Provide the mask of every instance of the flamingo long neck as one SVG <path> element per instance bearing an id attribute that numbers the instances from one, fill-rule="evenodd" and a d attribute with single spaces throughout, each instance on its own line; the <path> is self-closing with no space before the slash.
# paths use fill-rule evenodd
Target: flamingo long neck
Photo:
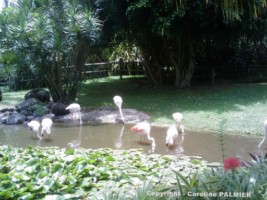
<path id="1" fill-rule="evenodd" d="M 147 133 L 147 139 L 151 141 L 152 141 L 152 146 L 155 146 L 155 141 L 153 137 L 150 137 L 150 129 Z"/>
<path id="2" fill-rule="evenodd" d="M 121 106 L 119 106 L 119 111 L 123 122 L 124 122 L 124 118 L 122 112 Z"/>

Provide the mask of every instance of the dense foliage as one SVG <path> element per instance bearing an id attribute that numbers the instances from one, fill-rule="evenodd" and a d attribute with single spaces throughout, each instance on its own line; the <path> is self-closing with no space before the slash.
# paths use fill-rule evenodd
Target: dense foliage
<path id="1" fill-rule="evenodd" d="M 227 11 L 224 4 L 220 4 L 219 1 L 183 1 L 183 5 L 178 5 L 176 1 L 160 1 L 138 0 L 130 2 L 126 12 L 129 20 L 130 31 L 141 49 L 147 74 L 150 80 L 155 84 L 160 84 L 165 83 L 170 80 L 174 82 L 176 87 L 186 87 L 190 86 L 193 73 L 198 69 L 199 74 L 205 74 L 206 79 L 211 82 L 211 78 L 212 68 L 215 67 L 216 74 L 223 75 L 223 68 L 227 65 L 234 69 L 231 73 L 227 72 L 227 76 L 242 74 L 239 76 L 245 78 L 248 65 L 258 61 L 253 53 L 262 46 L 266 50 L 265 44 L 266 26 L 266 15 L 264 10 L 258 19 L 251 17 L 251 6 L 245 3 L 241 5 L 235 1 L 235 5 Z M 250 62 L 242 62 L 248 60 L 249 51 L 251 55 Z M 233 11 L 238 8 L 243 11 L 238 13 Z"/>
<path id="2" fill-rule="evenodd" d="M 218 197 L 213 199 L 228 199 L 230 195 L 248 193 L 252 199 L 264 199 L 267 194 L 266 186 L 267 170 L 266 160 L 260 159 L 252 165 L 225 170 L 219 164 L 212 170 L 207 167 L 207 163 L 203 161 L 186 159 L 182 157 L 151 155 L 146 155 L 137 150 L 123 151 L 115 151 L 108 149 L 89 150 L 81 149 L 69 149 L 30 147 L 24 149 L 5 146 L 0 146 L 0 199 L 7 199 L 88 199 L 157 199 L 163 197 L 159 195 L 165 194 L 164 199 L 176 199 L 171 194 L 180 195 L 180 199 L 199 199 L 198 195 L 192 198 L 191 194 L 214 195 Z"/>
<path id="3" fill-rule="evenodd" d="M 263 67 L 267 62 L 265 58 L 267 53 L 266 42 L 266 8 L 266 1 L 233 1 L 225 0 L 219 1 L 215 0 L 181 1 L 170 0 L 166 1 L 144 0 L 125 1 L 121 0 L 116 1 L 102 0 L 97 1 L 81 0 L 69 0 L 66 4 L 62 1 L 32 0 L 19 0 L 19 6 L 10 8 L 1 13 L 0 21 L 1 47 L 1 73 L 14 79 L 25 74 L 33 74 L 41 79 L 45 80 L 52 94 L 54 101 L 69 102 L 75 99 L 82 76 L 82 72 L 85 61 L 97 62 L 110 60 L 115 61 L 121 59 L 128 62 L 141 61 L 147 77 L 154 85 L 173 84 L 177 87 L 190 87 L 192 79 L 198 80 L 197 85 L 201 82 L 212 83 L 216 80 L 237 80 L 245 82 L 263 81 L 267 70 Z"/>
<path id="4" fill-rule="evenodd" d="M 27 74 L 28 72 L 40 78 L 40 80 L 44 80 L 50 91 L 54 102 L 70 102 L 74 100 L 78 90 L 79 84 L 82 80 L 83 67 L 92 46 L 96 44 L 101 26 L 101 24 L 96 15 L 94 10 L 90 9 L 90 5 L 84 1 L 74 0 L 64 1 L 58 1 L 54 0 L 50 1 L 20 0 L 15 6 L 3 11 L 0 16 L 0 41 L 2 58 L 2 62 L 7 72 L 15 68 L 16 73 L 21 70 L 25 70 Z"/>
<path id="5" fill-rule="evenodd" d="M 175 178 L 171 170 L 174 169 L 181 171 L 185 176 L 199 168 L 205 167 L 207 163 L 202 161 L 192 162 L 186 158 L 178 158 L 169 156 L 151 155 L 144 155 L 140 150 L 118 151 L 114 151 L 110 149 L 89 150 L 81 149 L 68 149 L 32 147 L 24 148 L 16 148 L 5 146 L 0 146 L 0 199 L 42 199 L 46 197 L 66 199 L 88 197 L 93 200 L 103 195 L 106 188 L 111 193 L 120 191 L 125 197 L 134 195 L 135 188 L 139 187 L 145 181 L 149 181 L 154 184 L 168 185 L 175 182 Z"/>

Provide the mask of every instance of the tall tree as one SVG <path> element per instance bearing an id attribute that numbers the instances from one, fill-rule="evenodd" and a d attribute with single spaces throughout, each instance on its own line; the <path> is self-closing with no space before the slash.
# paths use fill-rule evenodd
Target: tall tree
<path id="1" fill-rule="evenodd" d="M 162 84 L 168 75 L 165 71 L 172 71 L 175 75 L 175 87 L 189 87 L 196 62 L 196 57 L 205 49 L 205 45 L 210 42 L 215 43 L 214 39 L 221 40 L 226 40 L 227 38 L 221 36 L 227 33 L 232 33 L 227 35 L 237 41 L 242 36 L 237 34 L 232 30 L 239 30 L 236 28 L 243 26 L 249 27 L 258 19 L 257 17 L 265 10 L 261 9 L 266 5 L 265 1 L 233 1 L 223 0 L 219 1 L 215 0 L 192 0 L 182 1 L 170 0 L 166 1 L 146 0 L 136 0 L 130 2 L 127 11 L 127 16 L 129 20 L 131 32 L 142 50 L 146 68 L 148 72 L 150 80 L 155 84 Z M 218 32 L 221 37 L 216 37 Z"/>
<path id="2" fill-rule="evenodd" d="M 101 27 L 101 23 L 94 12 L 85 1 L 73 0 L 64 1 L 60 0 L 19 0 L 14 8 L 1 13 L 0 25 L 1 45 L 3 48 L 3 54 L 10 52 L 14 53 L 24 60 L 33 73 L 45 81 L 51 93 L 52 97 L 55 102 L 61 102 L 68 103 L 73 101 L 76 97 L 79 85 L 82 80 L 82 74 L 84 65 L 91 48 L 95 45 L 99 37 Z"/>

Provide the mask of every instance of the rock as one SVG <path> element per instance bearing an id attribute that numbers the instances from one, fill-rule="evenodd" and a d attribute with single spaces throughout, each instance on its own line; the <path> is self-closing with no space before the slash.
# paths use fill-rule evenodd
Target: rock
<path id="1" fill-rule="evenodd" d="M 42 102 L 41 102 L 38 100 L 34 98 L 30 98 L 26 100 L 25 100 L 21 103 L 16 106 L 17 109 L 21 111 L 22 110 L 29 110 L 33 111 L 37 109 L 33 107 L 36 105 L 42 106 Z"/>
<path id="2" fill-rule="evenodd" d="M 22 110 L 21 109 L 20 114 L 22 114 L 26 116 L 32 115 L 34 113 L 32 111 L 28 110 Z"/>
<path id="3" fill-rule="evenodd" d="M 2 113 L 10 112 L 14 112 L 15 110 L 15 108 L 5 108 L 0 111 Z"/>
<path id="4" fill-rule="evenodd" d="M 66 106 L 64 104 L 60 103 L 54 103 L 51 107 L 51 111 L 55 116 L 59 116 L 68 114 L 70 112 L 64 108 L 66 108 Z"/>
<path id="5" fill-rule="evenodd" d="M 25 121 L 26 117 L 26 116 L 19 113 L 14 113 L 10 115 L 6 120 L 6 124 L 11 125 L 17 124 L 21 124 Z"/>
<path id="6" fill-rule="evenodd" d="M 25 97 L 25 101 L 26 100 L 30 98 L 34 98 L 38 100 L 43 103 L 47 103 L 50 102 L 50 95 L 49 91 L 46 90 L 42 88 L 37 88 L 30 90 L 27 94 L 26 92 L 24 99 Z"/>
<path id="7" fill-rule="evenodd" d="M 109 108 L 98 108 L 98 109 L 87 111 L 83 111 L 82 116 L 82 121 L 87 123 L 94 124 L 113 123 L 115 123 L 119 121 L 120 117 L 119 111 L 117 109 Z M 146 120 L 148 120 L 150 117 L 146 114 L 142 112 L 138 111 L 134 109 L 124 109 L 122 110 L 125 120 L 126 123 L 137 123 Z M 56 121 L 61 122 L 67 122 L 71 119 L 67 116 L 61 116 L 56 118 Z"/>

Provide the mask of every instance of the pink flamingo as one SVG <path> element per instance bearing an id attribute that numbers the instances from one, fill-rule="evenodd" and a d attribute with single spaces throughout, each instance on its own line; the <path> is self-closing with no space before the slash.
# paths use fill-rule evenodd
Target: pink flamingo
<path id="1" fill-rule="evenodd" d="M 81 113 L 80 114 L 81 109 L 80 105 L 76 103 L 73 103 L 71 104 L 67 107 L 65 109 L 70 111 L 70 112 L 72 116 L 72 120 L 78 120 L 79 118 L 80 124 L 82 124 Z"/>
<path id="2" fill-rule="evenodd" d="M 137 132 L 140 136 L 140 143 L 142 143 L 142 139 L 146 138 L 145 137 L 149 140 L 152 141 L 152 146 L 155 146 L 155 142 L 154 138 L 150 137 L 150 133 L 151 127 L 149 123 L 147 122 L 141 122 L 132 127 L 131 128 L 132 131 Z"/>

